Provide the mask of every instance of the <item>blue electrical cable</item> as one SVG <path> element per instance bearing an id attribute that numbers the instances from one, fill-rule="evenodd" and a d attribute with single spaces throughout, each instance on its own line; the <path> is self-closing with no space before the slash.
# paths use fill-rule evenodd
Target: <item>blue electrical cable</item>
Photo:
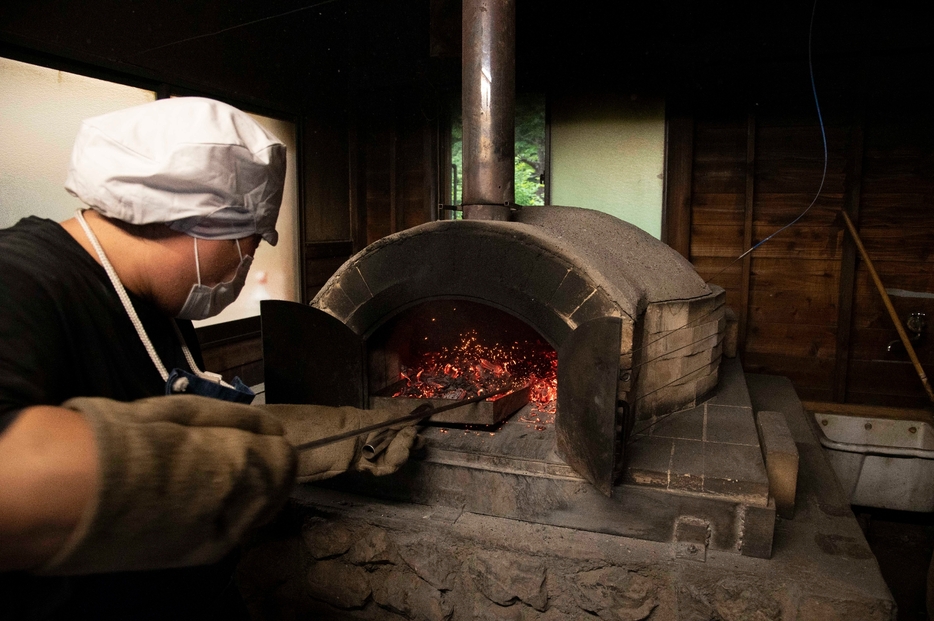
<path id="1" fill-rule="evenodd" d="M 809 27 L 808 50 L 808 59 L 810 78 L 815 105 L 822 137 L 824 162 L 821 181 L 815 197 L 807 208 L 793 220 L 781 228 L 757 243 L 740 255 L 707 281 L 709 283 L 735 263 L 745 257 L 783 231 L 794 225 L 804 217 L 816 203 L 821 194 L 826 178 L 828 163 L 828 152 L 826 132 L 819 104 L 814 75 L 812 52 L 813 28 L 816 11 L 817 0 L 815 0 L 812 9 L 812 13 Z"/>

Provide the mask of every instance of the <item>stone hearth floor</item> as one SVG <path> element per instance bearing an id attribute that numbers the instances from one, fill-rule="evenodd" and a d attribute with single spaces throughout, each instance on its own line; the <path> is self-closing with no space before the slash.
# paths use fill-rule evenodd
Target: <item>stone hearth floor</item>
<path id="1" fill-rule="evenodd" d="M 730 496 L 752 504 L 766 505 L 768 501 L 768 481 L 749 395 L 738 360 L 724 360 L 719 392 L 715 397 L 693 408 L 662 417 L 654 424 L 643 422 L 636 423 L 628 448 L 626 482 L 676 491 L 696 492 Z"/>

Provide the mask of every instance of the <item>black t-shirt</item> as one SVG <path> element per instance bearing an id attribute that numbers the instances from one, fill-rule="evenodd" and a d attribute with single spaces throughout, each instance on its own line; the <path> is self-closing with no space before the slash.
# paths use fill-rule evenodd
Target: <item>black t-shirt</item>
<path id="1" fill-rule="evenodd" d="M 139 338 L 104 269 L 59 225 L 51 220 L 28 217 L 0 234 L 0 434 L 22 408 L 39 404 L 57 405 L 74 396 L 100 396 L 125 401 L 164 394 L 164 383 Z M 230 591 L 233 558 L 218 565 L 169 570 L 44 579 L 23 573 L 0 573 L 0 618 L 33 619 L 193 619 L 216 618 L 238 597 Z M 152 304 L 131 294 L 130 299 L 166 369 L 188 368 L 171 321 Z M 188 320 L 178 322 L 198 365 L 202 364 L 193 328 Z"/>
<path id="2" fill-rule="evenodd" d="M 74 396 L 100 396 L 126 401 L 164 394 L 164 383 L 145 349 L 103 268 L 58 224 L 50 220 L 28 217 L 9 229 L 0 230 L 0 396 L 0 433 L 19 409 L 33 405 L 57 405 Z M 130 294 L 130 298 L 161 360 L 168 370 L 177 367 L 188 369 L 170 318 L 165 317 L 154 305 Z M 189 346 L 198 357 L 197 343 L 190 321 L 178 321 Z"/>

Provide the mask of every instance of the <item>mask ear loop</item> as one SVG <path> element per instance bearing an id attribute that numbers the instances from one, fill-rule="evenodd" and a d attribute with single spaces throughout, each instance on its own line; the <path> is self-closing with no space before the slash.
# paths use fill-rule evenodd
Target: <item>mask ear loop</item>
<path id="1" fill-rule="evenodd" d="M 76 210 L 76 218 L 95 250 L 121 302 L 143 345 L 164 382 L 168 380 L 168 373 L 150 340 L 135 310 L 123 285 L 107 257 L 96 236 L 90 228 L 83 216 L 83 209 Z M 180 343 L 183 354 L 195 375 L 204 379 L 218 383 L 229 388 L 233 387 L 221 380 L 221 375 L 215 373 L 200 371 L 177 324 L 173 319 L 172 324 Z M 195 241 L 196 265 L 197 263 L 197 242 Z"/>
<path id="2" fill-rule="evenodd" d="M 173 321 L 173 326 L 181 345 L 182 352 L 195 375 L 201 378 L 221 385 L 230 388 L 234 388 L 229 383 L 224 382 L 221 375 L 213 372 L 205 371 L 201 371 L 195 361 L 178 326 L 177 322 Z M 197 238 L 193 238 L 195 251 L 196 270 L 198 278 L 198 284 L 201 285 L 200 268 L 200 264 L 198 250 Z M 241 262 L 242 262 L 242 255 L 239 245 L 239 240 L 234 240 L 236 243 Z"/>
<path id="3" fill-rule="evenodd" d="M 83 209 L 76 210 L 76 218 L 95 250 L 116 292 L 141 340 L 143 345 L 164 382 L 168 380 L 168 373 L 164 365 L 159 358 L 133 306 L 125 289 L 103 250 L 97 238 L 83 217 Z"/>

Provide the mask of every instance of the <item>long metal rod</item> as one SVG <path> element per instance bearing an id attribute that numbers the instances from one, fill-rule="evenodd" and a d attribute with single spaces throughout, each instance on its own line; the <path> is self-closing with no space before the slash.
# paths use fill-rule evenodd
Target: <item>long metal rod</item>
<path id="1" fill-rule="evenodd" d="M 910 358 L 930 400 L 934 404 L 934 394 L 921 364 L 896 312 L 888 294 L 871 261 L 852 220 L 845 211 L 841 211 L 844 220 L 879 292 L 901 340 Z"/>
<path id="2" fill-rule="evenodd" d="M 379 423 L 301 444 L 295 447 L 296 451 L 308 450 L 343 440 L 404 423 L 422 420 L 430 417 L 436 414 L 488 399 L 495 396 L 508 392 L 513 389 L 512 385 L 502 389 L 455 402 L 449 405 L 433 407 L 427 404 L 420 406 L 407 415 Z"/>

